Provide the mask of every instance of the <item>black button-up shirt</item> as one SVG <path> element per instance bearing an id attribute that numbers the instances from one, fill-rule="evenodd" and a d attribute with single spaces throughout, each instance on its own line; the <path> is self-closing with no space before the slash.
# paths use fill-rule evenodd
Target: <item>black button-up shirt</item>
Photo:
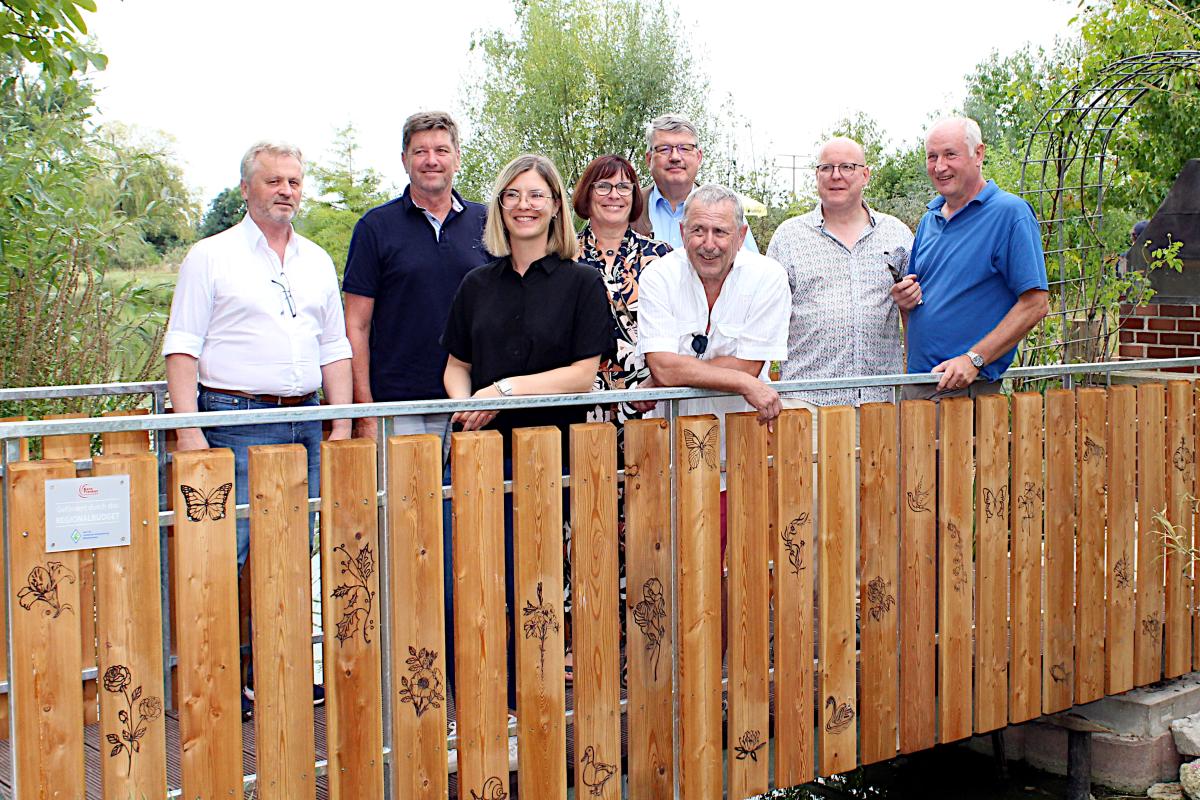
<path id="1" fill-rule="evenodd" d="M 551 255 L 534 262 L 523 276 L 517 274 L 506 256 L 469 272 L 455 296 L 441 343 L 453 356 L 471 365 L 472 391 L 512 376 L 534 374 L 566 366 L 585 358 L 610 355 L 614 346 L 614 323 L 603 281 L 597 270 Z M 568 425 L 586 421 L 588 406 L 520 409 L 501 412 L 488 427 L 504 434 L 505 457 L 511 457 L 511 429 L 556 424 L 563 431 L 563 464 L 567 463 Z"/>

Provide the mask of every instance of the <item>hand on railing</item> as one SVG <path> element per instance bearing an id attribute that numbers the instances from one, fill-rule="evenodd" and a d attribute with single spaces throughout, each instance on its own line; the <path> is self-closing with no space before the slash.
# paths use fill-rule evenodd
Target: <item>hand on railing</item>
<path id="1" fill-rule="evenodd" d="M 209 446 L 205 437 L 200 428 L 182 428 L 177 431 L 176 442 L 176 451 L 184 451 L 208 449 Z"/>
<path id="2" fill-rule="evenodd" d="M 378 420 L 374 417 L 365 417 L 354 420 L 353 431 L 354 438 L 359 438 L 377 440 L 377 427 Z"/>
<path id="3" fill-rule="evenodd" d="M 645 401 L 630 401 L 629 406 L 639 413 L 644 414 L 653 411 L 657 405 L 657 401 L 651 400 Z M 639 383 L 637 388 L 642 389 L 648 389 L 656 386 L 652 375 L 648 375 L 645 379 Z"/>
<path id="4" fill-rule="evenodd" d="M 747 381 L 741 395 L 757 412 L 760 424 L 766 424 L 769 431 L 774 432 L 773 421 L 781 414 L 782 406 L 780 398 L 776 391 L 758 378 L 746 374 Z"/>

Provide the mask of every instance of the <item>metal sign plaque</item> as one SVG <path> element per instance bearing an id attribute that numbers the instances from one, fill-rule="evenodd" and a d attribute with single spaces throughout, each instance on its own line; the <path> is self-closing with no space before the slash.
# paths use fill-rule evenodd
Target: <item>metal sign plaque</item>
<path id="1" fill-rule="evenodd" d="M 45 481 L 46 552 L 52 552 L 91 549 L 128 545 L 130 541 L 130 479 L 128 475 L 107 476 Z"/>

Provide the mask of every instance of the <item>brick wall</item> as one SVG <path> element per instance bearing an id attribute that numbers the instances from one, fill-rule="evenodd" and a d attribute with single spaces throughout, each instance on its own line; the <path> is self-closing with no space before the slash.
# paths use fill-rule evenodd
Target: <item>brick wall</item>
<path id="1" fill-rule="evenodd" d="M 1200 356 L 1200 306 L 1158 303 L 1138 307 L 1121 305 L 1121 326 L 1119 334 L 1119 357 L 1123 359 L 1132 358 L 1167 358 Z M 1190 368 L 1179 368 L 1171 371 L 1191 373 L 1196 371 Z"/>

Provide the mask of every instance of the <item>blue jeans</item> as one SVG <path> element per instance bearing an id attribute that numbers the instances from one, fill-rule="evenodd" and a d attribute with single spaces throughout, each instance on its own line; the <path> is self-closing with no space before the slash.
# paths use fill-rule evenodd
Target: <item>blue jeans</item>
<path id="1" fill-rule="evenodd" d="M 210 447 L 232 449 L 235 461 L 235 481 L 236 503 L 247 504 L 249 497 L 248 474 L 248 450 L 249 446 L 298 443 L 305 445 L 307 452 L 307 477 L 309 498 L 319 492 L 319 461 L 322 427 L 320 421 L 309 421 L 228 426 L 205 428 L 203 432 Z M 227 394 L 201 389 L 198 396 L 198 411 L 225 411 L 273 408 L 277 406 Z M 239 572 L 243 568 L 249 553 L 249 518 L 239 518 L 236 525 L 237 535 L 237 557 Z M 311 551 L 315 515 L 310 514 L 308 521 L 308 543 Z M 315 397 L 302 405 L 307 406 L 319 405 Z"/>

